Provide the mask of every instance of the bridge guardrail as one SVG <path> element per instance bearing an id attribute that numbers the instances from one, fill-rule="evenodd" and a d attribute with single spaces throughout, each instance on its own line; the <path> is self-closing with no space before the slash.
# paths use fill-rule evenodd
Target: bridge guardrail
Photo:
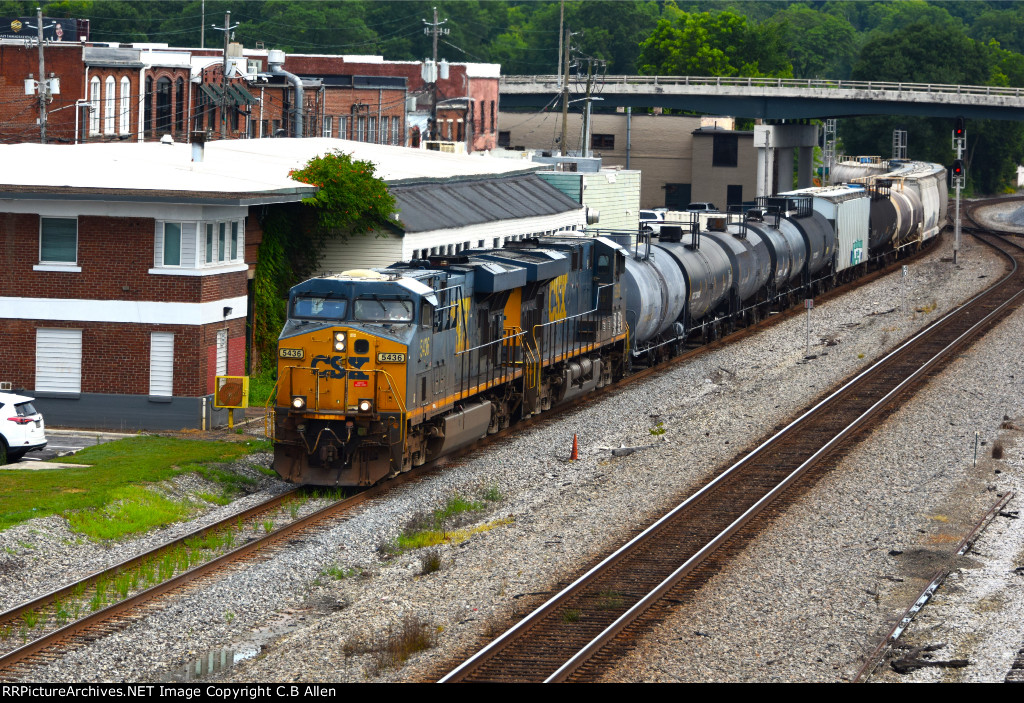
<path id="1" fill-rule="evenodd" d="M 959 95 L 974 95 L 1024 97 L 1024 88 L 925 83 L 874 81 L 738 77 L 675 76 L 607 76 L 596 79 L 595 86 L 629 85 L 747 87 L 858 90 L 928 93 L 945 93 Z M 501 84 L 509 85 L 533 83 L 561 83 L 561 75 L 542 75 L 526 76 L 510 75 L 500 77 Z"/>

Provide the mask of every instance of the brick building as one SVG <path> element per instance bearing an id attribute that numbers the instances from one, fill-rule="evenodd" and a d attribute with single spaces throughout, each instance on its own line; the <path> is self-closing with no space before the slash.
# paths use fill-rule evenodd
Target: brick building
<path id="1" fill-rule="evenodd" d="M 28 144 L 0 146 L 0 157 L 7 166 L 0 178 L 0 306 L 0 383 L 35 396 L 49 423 L 84 427 L 174 429 L 227 420 L 225 411 L 214 417 L 211 399 L 215 376 L 245 374 L 249 274 L 261 234 L 255 209 L 298 200 L 313 189 L 286 178 L 289 165 L 207 148 L 208 159 L 194 164 L 187 144 L 118 144 L 65 146 Z"/>

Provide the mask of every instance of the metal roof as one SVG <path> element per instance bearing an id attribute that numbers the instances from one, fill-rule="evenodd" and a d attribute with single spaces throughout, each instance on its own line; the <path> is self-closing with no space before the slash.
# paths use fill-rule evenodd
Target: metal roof
<path id="1" fill-rule="evenodd" d="M 252 203 L 258 200 L 269 202 L 296 201 L 315 191 L 312 187 L 289 178 L 289 172 L 303 167 L 312 157 L 338 150 L 374 164 L 376 174 L 392 187 L 414 183 L 450 183 L 457 180 L 478 180 L 534 172 L 539 165 L 523 161 L 475 156 L 467 156 L 325 138 L 267 138 L 259 139 L 220 140 L 207 143 L 202 163 L 193 163 L 189 144 L 133 143 L 94 143 L 74 145 L 38 144 L 29 143 L 0 145 L 0 198 L 80 199 L 194 202 L 216 200 Z"/>
<path id="2" fill-rule="evenodd" d="M 391 187 L 390 192 L 396 199 L 405 232 L 420 232 L 462 227 L 498 221 L 559 214 L 578 211 L 582 207 L 534 174 L 482 180 L 434 183 Z"/>

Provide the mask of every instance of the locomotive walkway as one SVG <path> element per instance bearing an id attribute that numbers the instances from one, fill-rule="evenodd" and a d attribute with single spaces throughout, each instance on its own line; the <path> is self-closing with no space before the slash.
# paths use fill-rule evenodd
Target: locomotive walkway
<path id="1" fill-rule="evenodd" d="M 805 119 L 877 114 L 889 114 L 978 119 L 1024 120 L 1024 89 L 990 86 L 814 79 L 748 78 L 689 76 L 598 76 L 591 93 L 600 98 L 602 107 L 658 107 L 767 119 Z M 557 75 L 534 75 L 530 76 L 502 76 L 499 85 L 502 107 L 545 107 L 561 92 L 561 77 Z M 573 96 L 585 93 L 585 81 L 574 78 L 569 86 Z"/>
<path id="2" fill-rule="evenodd" d="M 586 681 L 626 647 L 648 619 L 656 619 L 668 601 L 683 601 L 714 572 L 722 560 L 740 548 L 781 505 L 790 502 L 826 468 L 825 459 L 832 459 L 855 437 L 894 409 L 894 403 L 1024 302 L 1024 249 L 992 235 L 977 235 L 1014 261 L 1013 271 L 992 288 L 929 326 L 812 408 L 638 536 L 546 602 L 540 608 L 441 680 L 446 681 Z"/>

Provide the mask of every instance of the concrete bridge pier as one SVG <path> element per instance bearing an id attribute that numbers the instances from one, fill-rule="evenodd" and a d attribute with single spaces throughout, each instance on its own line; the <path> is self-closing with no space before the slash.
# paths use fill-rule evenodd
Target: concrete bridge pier
<path id="1" fill-rule="evenodd" d="M 812 186 L 813 170 L 813 149 L 817 142 L 817 125 L 780 124 L 778 125 L 757 125 L 754 129 L 754 146 L 758 149 L 756 196 L 770 195 L 780 191 L 787 191 L 793 189 L 794 154 L 798 153 L 797 183 L 800 188 Z"/>

